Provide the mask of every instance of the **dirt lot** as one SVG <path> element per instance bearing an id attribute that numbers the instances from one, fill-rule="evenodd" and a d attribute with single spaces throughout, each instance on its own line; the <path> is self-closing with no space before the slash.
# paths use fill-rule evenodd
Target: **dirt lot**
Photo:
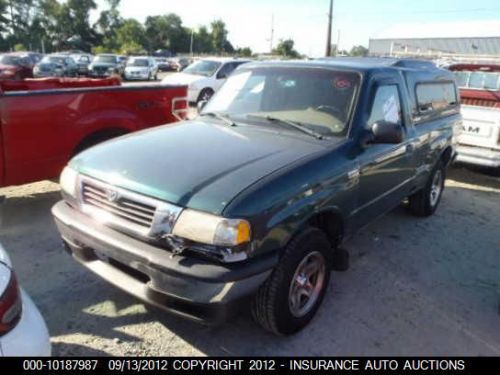
<path id="1" fill-rule="evenodd" d="M 12 256 L 22 284 L 35 300 L 46 319 L 52 337 L 53 351 L 55 355 L 500 355 L 500 233 L 500 179 L 458 167 L 450 171 L 447 189 L 438 213 L 430 219 L 415 219 L 401 207 L 364 229 L 345 246 L 351 253 L 351 269 L 345 273 L 334 273 L 326 300 L 317 317 L 306 330 L 293 337 L 277 338 L 265 333 L 246 316 L 242 316 L 221 327 L 205 327 L 158 312 L 150 312 L 133 298 L 109 285 L 78 265 L 63 251 L 50 212 L 51 206 L 59 200 L 58 185 L 45 182 L 14 188 L 0 189 L 0 194 L 8 197 L 0 207 L 2 216 L 0 239 Z"/>

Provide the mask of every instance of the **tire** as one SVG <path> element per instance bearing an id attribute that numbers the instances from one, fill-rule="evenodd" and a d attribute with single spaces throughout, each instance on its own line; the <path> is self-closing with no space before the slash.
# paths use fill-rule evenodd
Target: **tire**
<path id="1" fill-rule="evenodd" d="M 203 100 L 208 101 L 210 100 L 214 93 L 214 91 L 213 90 L 209 88 L 206 88 L 201 91 L 199 96 L 197 102 L 198 103 Z"/>
<path id="2" fill-rule="evenodd" d="M 420 217 L 428 217 L 434 214 L 438 207 L 442 197 L 442 193 L 444 192 L 444 187 L 446 176 L 446 169 L 442 161 L 439 161 L 429 177 L 425 187 L 416 193 L 409 197 L 409 208 L 413 215 Z"/>
<path id="3" fill-rule="evenodd" d="M 287 246 L 279 263 L 269 278 L 260 288 L 252 302 L 252 315 L 255 321 L 265 329 L 277 335 L 288 335 L 296 333 L 306 326 L 313 318 L 322 302 L 327 289 L 330 278 L 332 246 L 325 234 L 317 228 L 307 228 L 291 241 Z M 314 282 L 299 272 L 307 265 L 312 266 L 314 262 L 322 263 L 316 276 Z M 311 297 L 306 297 L 301 310 L 302 295 L 299 299 L 299 303 L 294 303 L 292 295 L 297 296 L 297 291 L 303 291 L 312 287 Z M 310 284 L 310 287 L 305 287 L 304 284 Z"/>

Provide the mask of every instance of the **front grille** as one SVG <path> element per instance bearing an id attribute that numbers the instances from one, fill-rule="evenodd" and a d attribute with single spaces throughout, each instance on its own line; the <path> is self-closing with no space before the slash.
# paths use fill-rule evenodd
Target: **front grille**
<path id="1" fill-rule="evenodd" d="M 120 219 L 145 228 L 151 228 L 157 207 L 151 204 L 145 203 L 133 198 L 132 195 L 122 191 L 118 192 L 112 188 L 108 188 L 85 180 L 82 184 L 82 200 L 85 205 L 92 206 L 101 210 L 107 212 Z"/>
<path id="2" fill-rule="evenodd" d="M 79 198 L 81 210 L 99 222 L 131 235 L 135 235 L 152 240 L 156 240 L 171 233 L 178 217 L 182 211 L 182 207 L 177 206 L 170 203 L 117 187 L 86 176 L 80 175 L 79 180 Z"/>

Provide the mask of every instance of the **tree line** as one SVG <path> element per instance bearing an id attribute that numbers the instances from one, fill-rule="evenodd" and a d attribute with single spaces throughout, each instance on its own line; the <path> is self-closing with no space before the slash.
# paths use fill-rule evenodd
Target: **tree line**
<path id="1" fill-rule="evenodd" d="M 253 52 L 249 47 L 234 48 L 228 38 L 228 31 L 225 23 L 219 19 L 193 29 L 184 26 L 181 17 L 173 13 L 149 16 L 142 23 L 135 19 L 122 17 L 119 10 L 121 0 L 105 0 L 105 8 L 100 13 L 96 21 L 92 23 L 90 19 L 90 12 L 98 8 L 95 0 L 0 0 L 0 51 L 21 50 L 33 50 L 47 53 L 71 49 L 76 49 L 96 53 L 112 52 L 124 54 L 152 53 L 158 50 L 168 50 L 175 54 L 191 52 L 198 54 L 236 54 L 247 57 L 252 56 Z M 296 50 L 292 39 L 281 40 L 273 50 L 273 54 L 290 58 L 301 57 Z M 349 52 L 339 51 L 346 55 L 362 56 L 367 54 L 367 49 L 361 46 L 356 46 Z"/>
<path id="2" fill-rule="evenodd" d="M 0 50 L 34 50 L 50 52 L 72 49 L 78 49 L 92 53 L 115 52 L 127 54 L 146 52 L 150 54 L 158 50 L 168 50 L 174 53 L 186 53 L 192 50 L 198 53 L 232 54 L 237 53 L 246 56 L 253 55 L 250 47 L 235 49 L 228 39 L 228 31 L 223 20 L 213 20 L 210 24 L 193 29 L 184 26 L 181 18 L 175 13 L 150 16 L 142 23 L 135 19 L 122 17 L 119 10 L 120 0 L 105 0 L 106 8 L 100 12 L 98 19 L 92 24 L 90 20 L 90 12 L 98 8 L 95 0 L 0 0 Z"/>

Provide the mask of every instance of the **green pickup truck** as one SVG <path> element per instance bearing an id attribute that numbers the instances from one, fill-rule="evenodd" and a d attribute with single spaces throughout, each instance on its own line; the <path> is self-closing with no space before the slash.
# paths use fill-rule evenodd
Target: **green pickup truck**
<path id="1" fill-rule="evenodd" d="M 237 69 L 209 103 L 201 103 L 199 116 L 194 120 L 144 131 L 99 145 L 76 156 L 65 169 L 60 180 L 64 200 L 53 206 L 53 214 L 67 250 L 77 261 L 109 282 L 148 303 L 185 317 L 202 322 L 223 322 L 249 303 L 255 320 L 268 330 L 281 335 L 292 334 L 303 328 L 315 315 L 326 293 L 331 271 L 346 268 L 346 251 L 339 249 L 343 239 L 408 199 L 409 211 L 420 217 L 432 215 L 438 207 L 444 187 L 446 168 L 455 158 L 455 130 L 461 127 L 459 97 L 452 73 L 438 68 L 429 62 L 413 60 L 340 58 L 313 61 L 248 63 Z"/>

